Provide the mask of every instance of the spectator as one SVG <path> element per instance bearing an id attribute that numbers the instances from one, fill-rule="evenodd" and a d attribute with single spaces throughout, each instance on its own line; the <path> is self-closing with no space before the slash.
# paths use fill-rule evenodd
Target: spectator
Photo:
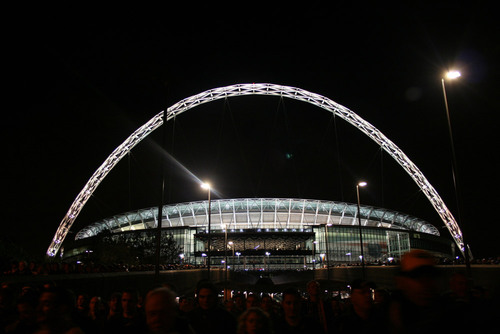
<path id="1" fill-rule="evenodd" d="M 260 300 L 259 295 L 258 295 L 254 293 L 249 293 L 246 298 L 246 302 L 245 309 L 248 309 L 252 307 L 260 307 Z"/>
<path id="2" fill-rule="evenodd" d="M 107 312 L 105 303 L 100 296 L 92 296 L 89 301 L 88 320 L 88 327 L 90 329 L 85 331 L 88 333 L 100 333 L 104 332 L 106 321 L 106 316 Z"/>
<path id="3" fill-rule="evenodd" d="M 4 272 L 4 274 L 9 275 L 16 275 L 18 274 L 19 262 L 14 260 L 10 262 L 10 268 Z"/>
<path id="4" fill-rule="evenodd" d="M 435 264 L 435 258 L 429 253 L 422 250 L 412 250 L 402 256 L 396 281 L 397 291 L 394 292 L 388 309 L 390 332 L 395 333 L 442 333 L 446 331 L 448 321 L 444 319 L 442 306 L 438 299 L 439 295 L 437 283 L 438 274 Z"/>
<path id="5" fill-rule="evenodd" d="M 269 294 L 266 293 L 262 295 L 261 300 L 260 308 L 266 312 L 269 316 L 272 322 L 274 323 L 278 317 L 279 315 L 279 309 L 278 311 L 279 306 Z"/>
<path id="6" fill-rule="evenodd" d="M 29 268 L 27 261 L 23 260 L 20 260 L 18 264 L 18 270 L 17 274 L 20 275 L 32 275 L 32 273 L 30 269 Z"/>
<path id="7" fill-rule="evenodd" d="M 371 331 L 375 333 L 383 333 L 387 332 L 387 313 L 382 313 L 384 309 L 380 308 L 376 308 L 372 296 L 372 289 L 369 283 L 364 280 L 358 280 L 351 282 L 351 302 L 349 310 L 347 310 L 338 318 L 335 333 L 366 333 Z"/>
<path id="8" fill-rule="evenodd" d="M 175 295 L 171 290 L 165 287 L 162 287 L 149 291 L 146 296 L 144 305 L 146 321 L 147 333 L 164 334 L 172 333 L 173 334 L 194 334 L 194 331 L 188 322 L 184 319 L 178 316 Z"/>
<path id="9" fill-rule="evenodd" d="M 92 296 L 89 302 L 89 309 L 88 314 L 91 320 L 94 320 L 105 319 L 106 315 L 106 309 L 105 304 L 104 302 L 100 296 Z"/>
<path id="10" fill-rule="evenodd" d="M 87 315 L 89 307 L 89 298 L 87 294 L 83 293 L 79 294 L 78 294 L 76 302 L 76 310 L 83 315 Z"/>
<path id="11" fill-rule="evenodd" d="M 88 331 L 89 326 L 91 321 L 90 322 L 89 313 L 89 298 L 87 294 L 85 293 L 81 293 L 77 295 L 74 319 L 77 324 L 85 331 Z"/>
<path id="12" fill-rule="evenodd" d="M 134 289 L 123 290 L 121 298 L 122 314 L 124 318 L 129 319 L 133 319 L 139 316 L 139 293 Z"/>
<path id="13" fill-rule="evenodd" d="M 31 275 L 36 275 L 38 274 L 37 270 L 37 266 L 36 262 L 32 260 L 32 261 L 29 262 L 28 267 L 28 271 L 29 271 Z"/>
<path id="14" fill-rule="evenodd" d="M 139 293 L 134 289 L 125 289 L 121 295 L 121 306 L 122 310 L 121 315 L 108 320 L 106 324 L 106 333 L 137 333 L 145 327 L 145 318 L 143 313 L 139 306 Z"/>
<path id="15" fill-rule="evenodd" d="M 37 328 L 37 309 L 39 297 L 39 291 L 32 289 L 22 294 L 18 299 L 16 303 L 17 313 L 17 319 L 5 327 L 5 333 L 14 334 L 30 333 L 34 333 Z"/>
<path id="16" fill-rule="evenodd" d="M 273 327 L 272 322 L 268 314 L 259 307 L 249 307 L 238 319 L 238 327 L 237 334 L 273 334 Z"/>
<path id="17" fill-rule="evenodd" d="M 235 305 L 234 304 L 234 300 L 231 298 L 227 298 L 229 299 L 224 300 L 224 308 L 229 312 L 233 314 L 234 313 L 234 309 Z"/>
<path id="18" fill-rule="evenodd" d="M 323 329 L 322 333 L 328 333 L 330 328 L 332 327 L 333 313 L 331 302 L 327 301 L 321 292 L 320 282 L 313 280 L 307 283 L 306 287 L 307 293 L 307 297 L 304 302 L 303 311 L 305 315 L 312 318 L 321 325 Z"/>
<path id="19" fill-rule="evenodd" d="M 331 298 L 331 304 L 332 314 L 334 319 L 340 316 L 343 312 L 343 304 L 340 295 L 334 296 L 336 297 Z"/>
<path id="20" fill-rule="evenodd" d="M 281 305 L 282 305 L 283 314 L 279 318 L 274 325 L 274 332 L 278 334 L 287 334 L 291 333 L 296 334 L 302 334 L 321 333 L 323 329 L 320 324 L 316 322 L 310 317 L 304 315 L 301 308 L 304 302 L 302 297 L 298 290 L 293 288 L 288 288 L 283 291 L 282 301 Z"/>
<path id="21" fill-rule="evenodd" d="M 235 316 L 236 318 L 244 312 L 246 308 L 246 299 L 244 294 L 242 293 L 236 293 L 232 298 L 234 303 L 232 312 Z"/>
<path id="22" fill-rule="evenodd" d="M 221 305 L 218 299 L 218 292 L 214 285 L 208 281 L 204 281 L 198 285 L 196 298 L 197 302 L 197 306 L 193 311 L 189 313 L 188 318 L 195 332 L 201 334 L 232 334 L 236 333 L 237 322 L 235 317 L 223 307 Z"/>
<path id="23" fill-rule="evenodd" d="M 121 302 L 121 294 L 120 292 L 116 292 L 111 295 L 109 300 L 108 303 L 108 308 L 107 317 L 106 317 L 108 321 L 121 316 L 122 311 Z"/>
<path id="24" fill-rule="evenodd" d="M 178 307 L 180 316 L 185 317 L 186 317 L 188 313 L 192 311 L 194 308 L 194 301 L 193 297 L 185 295 L 179 297 L 179 305 Z"/>
<path id="25" fill-rule="evenodd" d="M 59 287 L 52 287 L 41 292 L 38 305 L 37 330 L 33 333 L 58 333 L 79 334 L 85 332 L 75 323 L 74 319 L 75 299 L 72 291 Z"/>

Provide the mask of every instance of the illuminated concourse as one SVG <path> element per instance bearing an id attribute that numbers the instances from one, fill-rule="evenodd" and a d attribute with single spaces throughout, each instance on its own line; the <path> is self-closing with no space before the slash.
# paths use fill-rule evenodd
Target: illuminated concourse
<path id="1" fill-rule="evenodd" d="M 428 222 L 406 214 L 372 206 L 360 206 L 360 221 L 357 205 L 352 203 L 302 199 L 267 198 L 213 199 L 209 207 L 209 201 L 190 202 L 163 206 L 161 221 L 162 232 L 169 235 L 177 247 L 175 263 L 204 266 L 209 260 L 211 268 L 223 267 L 226 262 L 231 269 L 244 270 L 310 269 L 316 267 L 359 264 L 363 252 L 366 263 L 385 263 L 396 260 L 407 251 L 414 248 L 425 249 L 440 257 L 453 257 L 453 241 L 440 236 L 439 231 Z M 142 240 L 153 245 L 158 224 L 158 207 L 152 207 L 110 217 L 94 223 L 77 232 L 73 247 L 65 245 L 63 258 L 78 257 L 90 251 L 88 241 L 97 239 L 105 235 L 131 242 Z M 362 234 L 363 247 L 360 246 L 360 229 Z M 209 217 L 211 229 L 208 233 Z"/>

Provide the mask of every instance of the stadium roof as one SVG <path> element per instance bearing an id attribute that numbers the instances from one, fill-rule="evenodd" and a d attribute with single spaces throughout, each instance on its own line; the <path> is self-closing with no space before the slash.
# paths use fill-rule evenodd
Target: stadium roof
<path id="1" fill-rule="evenodd" d="M 357 204 L 342 202 L 302 199 L 270 198 L 242 198 L 240 199 L 223 199 L 173 204 L 162 206 L 162 227 L 208 227 L 209 211 L 211 218 L 211 230 L 227 230 L 262 229 L 280 231 L 294 230 L 316 225 L 330 225 L 359 226 Z M 107 230 L 115 233 L 126 231 L 151 229 L 157 227 L 158 215 L 158 206 L 120 214 L 101 220 L 85 227 L 76 234 L 75 239 L 82 239 L 95 236 L 100 233 Z M 360 206 L 361 226 L 380 228 L 384 228 L 415 231 L 440 236 L 439 231 L 431 224 L 421 219 L 402 213 L 386 209 L 369 206 Z"/>

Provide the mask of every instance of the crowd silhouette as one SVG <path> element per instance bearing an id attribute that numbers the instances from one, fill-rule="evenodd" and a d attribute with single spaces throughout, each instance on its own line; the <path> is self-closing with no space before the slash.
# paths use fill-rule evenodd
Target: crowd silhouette
<path id="1" fill-rule="evenodd" d="M 24 260 L 12 260 L 9 264 L 5 264 L 0 268 L 2 276 L 36 276 L 66 274 L 83 274 L 98 273 L 129 272 L 156 271 L 156 264 L 130 264 L 121 262 L 110 264 L 95 263 L 91 261 L 81 262 L 56 262 L 58 261 L 39 262 L 32 260 L 28 261 Z M 196 265 L 175 263 L 177 264 L 160 264 L 160 270 L 179 270 L 202 269 L 207 268 L 203 265 Z M 480 265 L 500 265 L 500 257 L 490 257 L 488 258 L 479 258 L 471 260 L 469 264 Z M 451 260 L 447 258 L 436 258 L 436 264 L 441 265 L 465 265 L 464 259 L 460 258 Z M 369 265 L 392 265 L 399 266 L 398 260 L 394 260 L 384 263 L 375 262 Z M 332 263 L 332 266 L 356 266 L 360 264 Z"/>
<path id="2" fill-rule="evenodd" d="M 167 333 L 190 334 L 269 334 L 301 333 L 317 334 L 350 333 L 415 333 L 472 332 L 495 333 L 494 323 L 500 303 L 475 289 L 468 278 L 462 272 L 456 272 L 450 280 L 449 290 L 439 291 L 436 284 L 438 272 L 435 267 L 435 259 L 427 252 L 415 250 L 405 254 L 401 260 L 394 290 L 380 289 L 372 282 L 360 279 L 349 282 L 347 295 L 334 295 L 324 290 L 319 281 L 312 280 L 304 286 L 286 288 L 276 293 L 236 292 L 225 298 L 214 284 L 207 280 L 199 281 L 192 295 L 179 295 L 171 284 L 159 284 L 142 295 L 136 287 L 113 291 L 106 295 L 75 294 L 72 290 L 58 286 L 54 283 L 16 288 L 4 282 L 0 291 L 0 334 L 15 333 L 85 333 Z"/>

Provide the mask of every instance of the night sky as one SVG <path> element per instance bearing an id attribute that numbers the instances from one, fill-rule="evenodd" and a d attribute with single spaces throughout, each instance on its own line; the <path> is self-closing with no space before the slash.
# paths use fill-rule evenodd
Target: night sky
<path id="1" fill-rule="evenodd" d="M 494 9 L 480 1 L 471 6 L 450 1 L 436 1 L 431 5 L 360 6 L 341 1 L 327 5 L 320 0 L 294 4 L 287 2 L 247 2 L 243 5 L 186 4 L 168 8 L 46 8 L 18 8 L 11 10 L 4 33 L 4 84 L 7 100 L 3 108 L 3 163 L 4 215 L 2 219 L 2 239 L 11 241 L 38 256 L 44 255 L 56 230 L 71 204 L 90 177 L 118 145 L 152 117 L 178 101 L 209 89 L 241 83 L 269 83 L 296 87 L 325 96 L 346 107 L 376 127 L 406 153 L 436 189 L 457 219 L 458 214 L 452 176 L 452 159 L 441 80 L 446 69 L 456 67 L 463 73 L 460 79 L 446 84 L 458 166 L 458 183 L 463 205 L 460 210 L 467 238 L 476 257 L 499 256 L 500 252 L 496 236 L 500 230 L 496 215 L 498 204 L 498 139 L 500 32 Z M 115 214 L 159 205 L 162 175 L 165 175 L 165 203 L 205 200 L 207 196 L 195 179 L 211 180 L 217 193 L 214 198 L 270 197 L 299 198 L 356 202 L 355 184 L 362 179 L 370 183 L 361 193 L 361 204 L 383 207 L 420 217 L 437 226 L 443 235 L 449 236 L 437 213 L 408 174 L 370 139 L 338 117 L 309 104 L 276 97 L 251 96 L 220 100 L 189 110 L 145 139 L 108 175 L 81 212 L 67 238 L 89 223 Z M 162 147 L 180 164 L 166 163 L 162 174 Z"/>

